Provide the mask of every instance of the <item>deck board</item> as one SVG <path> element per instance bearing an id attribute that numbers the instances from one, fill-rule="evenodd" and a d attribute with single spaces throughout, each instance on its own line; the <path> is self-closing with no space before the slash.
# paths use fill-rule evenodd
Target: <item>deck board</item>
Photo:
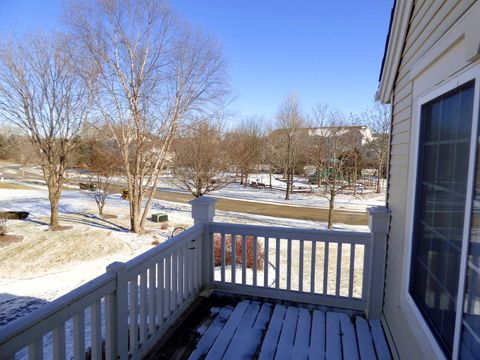
<path id="1" fill-rule="evenodd" d="M 295 355 L 295 359 L 302 360 L 308 360 L 310 342 L 311 326 L 312 322 L 310 312 L 306 309 L 300 307 L 297 326 L 294 344 L 293 353 Z"/>
<path id="2" fill-rule="evenodd" d="M 275 360 L 286 360 L 290 359 L 292 355 L 295 336 L 297 325 L 298 320 L 299 308 L 295 307 L 288 307 L 283 324 L 279 340 L 275 357 Z"/>
<path id="3" fill-rule="evenodd" d="M 259 313 L 261 304 L 258 302 L 251 302 L 244 315 L 224 355 L 224 358 L 233 360 L 240 359 L 245 359 L 252 358 L 257 348 L 260 344 L 261 335 L 262 335 L 260 330 L 254 328 L 255 321 Z"/>
<path id="4" fill-rule="evenodd" d="M 375 351 L 369 326 L 367 320 L 359 316 L 355 316 L 355 324 L 357 339 L 359 350 L 361 360 L 367 360 L 376 358 Z"/>
<path id="5" fill-rule="evenodd" d="M 378 358 L 382 360 L 390 360 L 391 356 L 383 331 L 380 321 L 378 320 L 370 320 L 369 323 L 370 324 L 372 337 Z"/>
<path id="6" fill-rule="evenodd" d="M 313 312 L 312 319 L 311 334 L 309 354 L 310 359 L 317 359 L 321 360 L 325 359 L 325 341 L 326 337 L 325 328 L 325 313 L 321 311 L 315 310 Z"/>
<path id="7" fill-rule="evenodd" d="M 354 360 L 358 360 L 359 356 L 357 346 L 357 339 L 355 333 L 355 329 L 350 317 L 345 314 L 339 314 L 340 321 L 340 325 L 342 336 L 342 349 L 343 357 L 349 359 Z"/>
<path id="8" fill-rule="evenodd" d="M 338 360 L 342 359 L 341 333 L 340 324 L 340 319 L 338 313 L 329 311 L 326 315 L 326 331 L 327 335 L 326 340 L 326 360 Z"/>
<path id="9" fill-rule="evenodd" d="M 212 346 L 206 357 L 206 360 L 214 360 L 222 358 L 244 315 L 250 304 L 250 302 L 246 301 L 241 301 L 235 308 L 231 314 L 225 325 Z"/>
<path id="10" fill-rule="evenodd" d="M 231 306 L 226 306 L 216 312 L 212 312 L 212 316 L 216 316 L 206 330 L 199 331 L 200 338 L 189 359 L 233 359 L 325 359 L 329 360 L 338 359 L 359 359 L 364 360 L 391 359 L 391 355 L 379 320 L 366 320 L 362 317 L 357 315 L 354 319 L 345 313 L 330 311 L 326 312 L 316 309 L 311 310 L 300 306 L 287 306 L 280 304 L 275 305 L 265 302 L 243 300 Z"/>
<path id="11" fill-rule="evenodd" d="M 260 360 L 266 360 L 273 359 L 277 348 L 278 341 L 286 311 L 286 307 L 282 305 L 276 305 L 274 309 L 272 317 L 268 326 L 259 357 Z"/>

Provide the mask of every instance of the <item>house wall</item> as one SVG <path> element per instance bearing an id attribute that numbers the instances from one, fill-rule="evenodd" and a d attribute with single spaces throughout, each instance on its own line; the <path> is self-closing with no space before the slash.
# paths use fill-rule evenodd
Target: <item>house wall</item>
<path id="1" fill-rule="evenodd" d="M 412 163 L 415 158 L 415 141 L 418 106 L 415 105 L 416 100 L 460 73 L 466 71 L 478 62 L 477 54 L 479 42 L 480 5 L 479 1 L 469 0 L 442 1 L 438 0 L 416 0 L 411 13 L 407 35 L 393 92 L 392 103 L 393 107 L 392 118 L 389 177 L 387 204 L 392 214 L 388 244 L 383 319 L 390 337 L 392 348 L 401 359 L 433 359 L 440 356 L 431 338 L 419 322 L 406 298 L 408 280 L 410 228 L 412 209 L 413 204 L 410 197 L 415 187 L 411 178 L 416 169 Z"/>

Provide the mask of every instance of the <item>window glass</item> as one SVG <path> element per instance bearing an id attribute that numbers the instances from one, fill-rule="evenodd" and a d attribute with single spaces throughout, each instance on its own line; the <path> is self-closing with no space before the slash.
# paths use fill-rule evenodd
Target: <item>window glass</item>
<path id="1" fill-rule="evenodd" d="M 421 114 L 418 175 L 417 180 L 416 206 L 414 220 L 413 248 L 411 270 L 410 292 L 419 309 L 447 354 L 451 354 L 453 346 L 456 306 L 460 266 L 460 261 L 465 211 L 471 129 L 472 123 L 474 86 L 471 82 L 422 106 Z"/>

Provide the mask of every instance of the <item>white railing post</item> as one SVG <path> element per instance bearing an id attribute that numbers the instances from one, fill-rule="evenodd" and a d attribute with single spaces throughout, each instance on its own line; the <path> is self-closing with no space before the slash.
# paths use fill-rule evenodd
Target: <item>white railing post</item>
<path id="1" fill-rule="evenodd" d="M 389 228 L 390 212 L 388 208 L 381 206 L 373 207 L 367 209 L 369 216 L 369 228 L 372 235 L 372 241 L 369 270 L 369 290 L 367 293 L 367 305 L 366 314 L 368 318 L 375 319 L 379 319 L 382 311 L 383 303 L 385 273 L 386 251 L 387 236 Z"/>
<path id="2" fill-rule="evenodd" d="M 121 359 L 128 359 L 128 285 L 127 270 L 124 262 L 114 262 L 107 266 L 106 271 L 116 273 L 116 290 L 114 294 L 110 295 L 111 299 L 107 299 L 106 310 L 107 323 L 106 340 L 108 346 L 106 350 L 111 353 L 107 354 L 107 358 Z"/>
<path id="3" fill-rule="evenodd" d="M 203 196 L 190 201 L 192 208 L 192 217 L 194 220 L 194 225 L 200 224 L 204 224 L 204 231 L 202 237 L 200 246 L 201 254 L 201 260 L 202 286 L 204 290 L 209 291 L 213 283 L 214 266 L 213 251 L 213 240 L 209 231 L 209 223 L 213 222 L 213 219 L 215 215 L 215 209 L 216 199 Z"/>

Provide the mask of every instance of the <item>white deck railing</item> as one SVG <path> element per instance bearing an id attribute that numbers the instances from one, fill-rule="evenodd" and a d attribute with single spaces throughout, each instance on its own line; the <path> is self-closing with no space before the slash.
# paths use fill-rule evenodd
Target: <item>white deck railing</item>
<path id="1" fill-rule="evenodd" d="M 385 261 L 385 241 L 388 224 L 388 212 L 384 207 L 370 210 L 370 232 L 343 232 L 229 224 L 213 222 L 215 202 L 211 199 L 203 198 L 192 201 L 192 215 L 196 223 L 193 227 L 126 263 L 113 263 L 106 268 L 108 272 L 27 316 L 4 327 L 0 332 L 0 359 L 18 358 L 39 359 L 47 358 L 60 359 L 84 359 L 87 353 L 93 359 L 140 359 L 159 341 L 199 295 L 200 291 L 220 290 L 255 296 L 361 310 L 371 317 L 379 317 L 383 298 L 383 281 Z"/>
<path id="2" fill-rule="evenodd" d="M 218 264 L 214 276 L 214 288 L 221 290 L 279 299 L 361 310 L 366 310 L 367 298 L 370 276 L 370 258 L 372 242 L 372 235 L 367 232 L 336 232 L 326 231 L 212 223 L 209 228 L 214 237 L 216 253 L 215 263 Z"/>

